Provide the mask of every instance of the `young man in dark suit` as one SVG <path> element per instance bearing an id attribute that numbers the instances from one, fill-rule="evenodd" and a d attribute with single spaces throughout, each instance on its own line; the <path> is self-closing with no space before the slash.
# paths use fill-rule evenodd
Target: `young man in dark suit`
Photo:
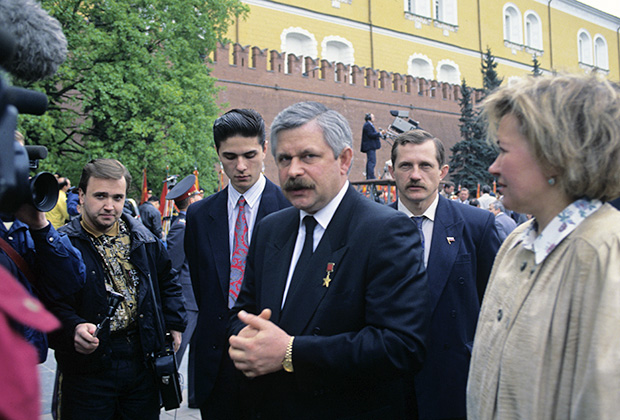
<path id="1" fill-rule="evenodd" d="M 347 180 L 353 156 L 351 131 L 345 117 L 315 101 L 291 105 L 277 116 L 271 128 L 272 151 L 278 167 L 280 183 L 285 195 L 294 206 L 267 217 L 257 226 L 248 256 L 246 276 L 237 302 L 231 314 L 230 354 L 237 368 L 250 379 L 243 397 L 250 405 L 250 418 L 307 419 L 409 419 L 415 415 L 412 387 L 413 374 L 421 367 L 425 353 L 424 341 L 429 315 L 427 286 L 419 235 L 415 227 L 403 214 L 369 200 L 355 190 Z M 370 234 L 363 226 L 377 226 Z"/>
<path id="2" fill-rule="evenodd" d="M 190 351 L 190 361 L 195 367 L 195 404 L 200 408 L 202 419 L 234 419 L 242 417 L 241 402 L 238 397 L 239 373 L 235 369 L 227 353 L 228 345 L 226 331 L 229 309 L 233 304 L 244 274 L 245 256 L 255 226 L 265 215 L 290 205 L 276 186 L 261 174 L 267 145 L 265 138 L 265 128 L 263 119 L 256 111 L 247 109 L 233 109 L 217 119 L 213 127 L 215 145 L 225 173 L 229 179 L 229 185 L 221 191 L 190 206 L 186 217 L 185 252 L 189 265 L 193 288 L 199 311 L 197 326 Z"/>
<path id="3" fill-rule="evenodd" d="M 496 253 L 500 245 L 493 215 L 487 211 L 444 198 L 438 192 L 440 181 L 447 175 L 449 167 L 445 163 L 445 152 L 442 142 L 423 130 L 414 130 L 400 135 L 394 140 L 391 155 L 393 166 L 390 171 L 398 188 L 399 198 L 392 206 L 413 218 L 423 235 L 425 260 L 431 297 L 432 316 L 428 344 L 427 360 L 415 379 L 415 383 L 420 419 L 465 419 L 465 392 L 472 344 L 481 302 Z"/>

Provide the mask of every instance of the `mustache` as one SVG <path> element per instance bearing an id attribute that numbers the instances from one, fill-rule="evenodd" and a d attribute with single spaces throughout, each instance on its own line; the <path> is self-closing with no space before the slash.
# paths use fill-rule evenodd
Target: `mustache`
<path id="1" fill-rule="evenodd" d="M 405 188 L 414 187 L 420 187 L 426 189 L 426 186 L 424 184 L 417 182 L 408 182 Z"/>
<path id="2" fill-rule="evenodd" d="M 282 186 L 282 189 L 286 191 L 295 191 L 303 189 L 315 189 L 315 185 L 313 182 L 300 178 L 288 178 Z"/>

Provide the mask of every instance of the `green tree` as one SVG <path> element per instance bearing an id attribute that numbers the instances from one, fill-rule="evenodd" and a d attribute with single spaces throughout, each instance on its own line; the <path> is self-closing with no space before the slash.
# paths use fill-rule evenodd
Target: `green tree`
<path id="1" fill-rule="evenodd" d="M 217 178 L 213 168 L 217 160 L 210 128 L 219 111 L 215 101 L 217 90 L 206 63 L 208 55 L 224 37 L 228 27 L 236 17 L 248 12 L 239 0 L 205 0 L 189 2 L 185 0 L 42 0 L 42 6 L 60 22 L 69 45 L 69 56 L 54 78 L 24 86 L 44 91 L 51 102 L 47 113 L 41 117 L 20 116 L 20 127 L 31 143 L 47 146 L 50 153 L 40 169 L 61 170 L 73 178 L 75 184 L 85 162 L 94 158 L 116 158 L 125 164 L 133 175 L 133 196 L 139 195 L 142 170 L 146 166 L 151 188 L 159 192 L 168 165 L 172 174 L 188 175 L 197 167 L 201 175 L 200 182 L 208 193 L 216 186 Z"/>
<path id="2" fill-rule="evenodd" d="M 483 76 L 483 80 L 484 96 L 485 96 L 500 86 L 503 81 L 503 78 L 499 78 L 496 68 L 498 64 L 495 62 L 495 58 L 492 53 L 490 47 L 487 47 L 487 51 L 483 55 L 483 59 L 481 67 L 481 71 Z"/>
<path id="3" fill-rule="evenodd" d="M 473 105 L 472 90 L 463 79 L 461 87 L 461 96 L 460 103 L 461 113 L 460 122 L 461 140 L 451 148 L 452 155 L 450 161 L 450 176 L 452 181 L 474 191 L 478 184 L 489 184 L 493 183 L 493 177 L 488 173 L 488 168 L 496 158 L 497 154 L 494 148 L 486 142 L 486 132 L 485 123 L 481 119 L 479 110 L 475 109 Z M 489 47 L 483 56 L 481 67 L 483 82 L 482 98 L 500 86 L 503 81 L 499 76 L 496 70 L 497 64 Z"/>
<path id="4" fill-rule="evenodd" d="M 540 76 L 543 74 L 541 69 L 540 67 L 540 63 L 537 59 L 537 58 L 536 54 L 533 54 L 532 58 L 533 66 L 531 71 L 533 76 L 536 77 Z"/>
<path id="5" fill-rule="evenodd" d="M 489 156 L 489 146 L 485 143 L 483 128 L 479 121 L 479 112 L 473 108 L 473 89 L 463 80 L 461 86 L 461 97 L 459 103 L 461 110 L 460 124 L 461 140 L 454 145 L 451 149 L 452 154 L 450 160 L 450 177 L 452 181 L 473 191 L 477 189 L 477 183 L 488 183 L 492 182 L 492 178 L 487 170 L 488 166 L 484 166 L 481 162 L 486 162 L 495 156 Z"/>

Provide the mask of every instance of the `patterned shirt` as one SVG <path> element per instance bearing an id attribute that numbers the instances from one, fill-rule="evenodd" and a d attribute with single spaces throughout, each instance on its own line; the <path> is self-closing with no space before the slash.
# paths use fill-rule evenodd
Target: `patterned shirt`
<path id="1" fill-rule="evenodd" d="M 89 235 L 92 242 L 102 259 L 104 268 L 106 272 L 105 285 L 107 291 L 112 290 L 123 295 L 124 299 L 120 304 L 110 322 L 110 332 L 135 328 L 138 311 L 137 303 L 139 280 L 137 271 L 130 261 L 130 253 L 131 241 L 129 231 L 124 221 L 120 220 L 105 234 L 98 232 L 87 224 L 82 217 L 81 225 Z"/>
<path id="2" fill-rule="evenodd" d="M 537 234 L 538 226 L 536 221 L 524 232 L 521 238 L 522 246 L 526 249 L 535 253 L 535 264 L 538 265 L 553 251 L 558 244 L 579 226 L 586 218 L 597 210 L 602 206 L 602 202 L 598 200 L 591 200 L 584 198 L 575 201 L 568 206 L 554 218 L 540 234 Z"/>

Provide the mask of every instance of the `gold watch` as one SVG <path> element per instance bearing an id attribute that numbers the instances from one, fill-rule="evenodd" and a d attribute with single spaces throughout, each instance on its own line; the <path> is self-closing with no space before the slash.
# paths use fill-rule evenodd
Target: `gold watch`
<path id="1" fill-rule="evenodd" d="M 293 368 L 292 357 L 293 343 L 295 336 L 291 337 L 286 349 L 285 356 L 282 362 L 283 369 L 287 372 L 291 373 L 295 370 Z"/>

